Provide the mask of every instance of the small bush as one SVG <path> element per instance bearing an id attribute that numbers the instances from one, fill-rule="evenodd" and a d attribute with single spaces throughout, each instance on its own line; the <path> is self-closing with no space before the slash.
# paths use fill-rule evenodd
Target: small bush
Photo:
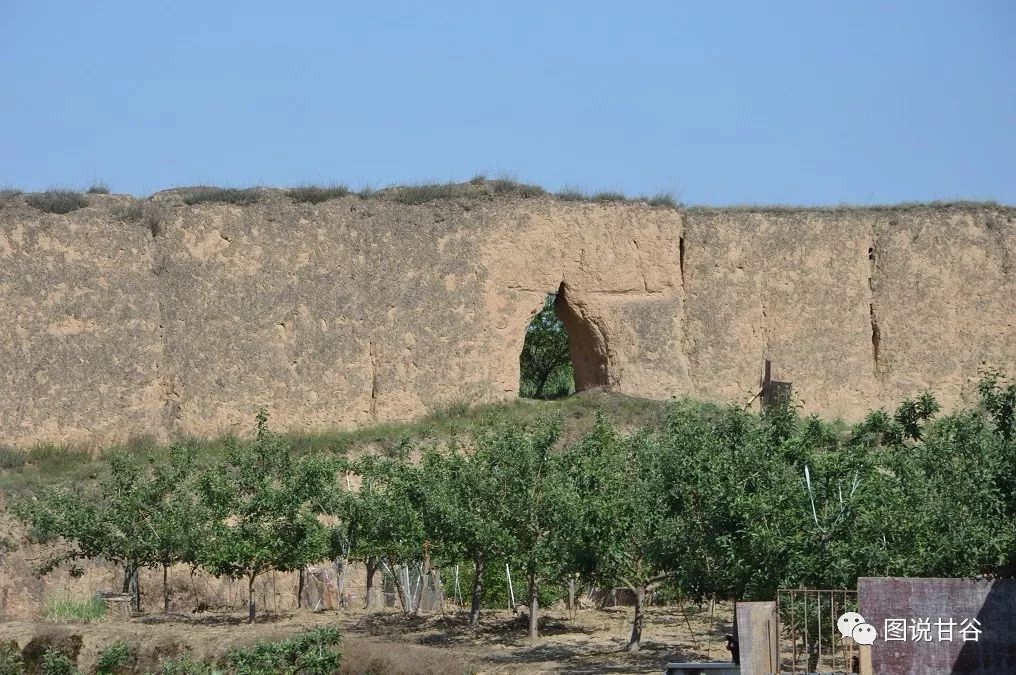
<path id="1" fill-rule="evenodd" d="M 44 192 L 31 194 L 26 197 L 26 203 L 44 212 L 56 214 L 65 214 L 88 205 L 88 200 L 80 193 L 68 190 L 51 190 Z"/>
<path id="2" fill-rule="evenodd" d="M 226 203 L 239 206 L 254 204 L 260 199 L 261 190 L 257 188 L 230 188 L 202 187 L 193 190 L 183 197 L 183 201 L 188 205 L 195 205 L 205 203 Z"/>
<path id="3" fill-rule="evenodd" d="M 131 656 L 130 644 L 125 641 L 118 641 L 106 647 L 100 654 L 96 666 L 96 672 L 100 675 L 114 675 L 119 672 L 125 672 L 130 662 Z"/>
<path id="4" fill-rule="evenodd" d="M 600 191 L 593 195 L 592 200 L 599 202 L 607 202 L 626 201 L 626 196 L 622 193 L 611 191 Z"/>
<path id="5" fill-rule="evenodd" d="M 163 233 L 162 222 L 164 218 L 164 210 L 155 204 L 138 201 L 133 201 L 129 204 L 113 211 L 116 215 L 126 222 L 141 223 L 151 234 L 154 239 Z"/>
<path id="6" fill-rule="evenodd" d="M 42 675 L 76 675 L 78 672 L 71 657 L 58 649 L 52 647 L 43 654 L 40 671 Z"/>
<path id="7" fill-rule="evenodd" d="M 0 642 L 0 675 L 22 675 L 25 671 L 24 661 L 16 641 L 10 640 L 4 642 Z"/>
<path id="8" fill-rule="evenodd" d="M 94 182 L 88 187 L 87 192 L 89 194 L 109 194 L 110 192 L 109 186 L 107 184 L 100 182 Z"/>
<path id="9" fill-rule="evenodd" d="M 45 619 L 61 622 L 80 622 L 87 623 L 100 620 L 105 617 L 107 610 L 106 604 L 100 598 L 92 597 L 86 600 L 79 600 L 71 598 L 61 598 L 51 600 L 45 603 L 42 614 Z"/>
<path id="10" fill-rule="evenodd" d="M 325 675 L 336 672 L 343 656 L 338 646 L 340 642 L 340 635 L 337 628 L 326 626 L 296 635 L 280 642 L 259 641 L 250 647 L 235 649 L 227 653 L 230 670 L 238 675 L 270 675 L 276 673 L 299 673 L 309 675 Z"/>
<path id="11" fill-rule="evenodd" d="M 289 189 L 287 193 L 291 198 L 298 202 L 317 204 L 329 200 L 345 196 L 351 193 L 349 189 L 346 185 L 335 185 L 330 187 L 312 186 L 300 186 Z"/>
<path id="12" fill-rule="evenodd" d="M 5 445 L 0 445 L 0 470 L 15 470 L 23 467 L 27 460 L 25 454 L 12 447 Z"/>
<path id="13" fill-rule="evenodd" d="M 368 199 L 377 196 L 377 188 L 374 186 L 369 184 L 361 187 L 361 188 L 356 194 L 362 199 Z"/>
<path id="14" fill-rule="evenodd" d="M 12 199 L 18 196 L 23 194 L 23 191 L 17 188 L 13 187 L 4 187 L 0 189 L 0 199 Z"/>

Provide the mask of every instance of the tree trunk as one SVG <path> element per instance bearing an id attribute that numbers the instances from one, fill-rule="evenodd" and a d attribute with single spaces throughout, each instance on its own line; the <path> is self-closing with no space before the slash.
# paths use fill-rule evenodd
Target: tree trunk
<path id="1" fill-rule="evenodd" d="M 141 604 L 141 593 L 139 571 L 139 567 L 132 564 L 130 567 L 130 573 L 127 580 L 128 592 L 131 597 L 131 603 L 132 611 L 136 614 L 140 614 L 142 609 Z"/>
<path id="2" fill-rule="evenodd" d="M 569 575 L 568 584 L 568 608 L 569 612 L 575 612 L 575 606 L 576 584 L 574 575 Z"/>
<path id="3" fill-rule="evenodd" d="M 407 615 L 411 613 L 410 602 L 410 589 L 406 587 L 403 581 L 403 573 L 402 569 L 391 565 L 389 560 L 389 566 L 395 578 L 396 589 L 404 611 Z M 408 566 L 400 566 L 404 568 L 406 579 L 408 584 Z"/>
<path id="4" fill-rule="evenodd" d="M 474 558 L 474 575 L 471 595 L 470 626 L 474 627 L 478 626 L 480 615 L 480 608 L 484 591 L 483 584 L 483 575 L 485 568 L 485 561 L 481 558 Z"/>
<path id="5" fill-rule="evenodd" d="M 539 601 L 538 594 L 538 587 L 535 566 L 530 568 L 528 577 L 529 585 L 529 637 L 535 640 L 538 636 L 538 605 Z"/>
<path id="6" fill-rule="evenodd" d="M 345 556 L 335 559 L 334 563 L 337 574 L 336 584 L 337 588 L 339 605 L 340 609 L 347 609 L 345 584 L 348 565 L 348 562 Z"/>
<path id="7" fill-rule="evenodd" d="M 373 609 L 372 603 L 374 591 L 374 582 L 375 576 L 380 564 L 376 558 L 371 557 L 367 557 L 365 562 L 366 568 L 366 586 L 365 609 L 369 610 Z"/>
<path id="8" fill-rule="evenodd" d="M 429 557 L 425 546 L 425 554 L 423 563 L 421 567 L 419 587 L 414 595 L 414 600 L 413 617 L 418 616 L 426 594 L 428 578 L 430 574 L 431 567 Z"/>
<path id="9" fill-rule="evenodd" d="M 250 574 L 249 579 L 248 592 L 249 590 L 248 607 L 248 623 L 254 623 L 256 615 L 256 601 L 254 583 L 256 576 L 255 574 Z"/>
<path id="10" fill-rule="evenodd" d="M 443 615 L 445 611 L 445 598 L 444 594 L 443 583 L 438 569 L 433 569 L 431 573 L 432 578 L 433 596 L 433 601 L 431 611 Z"/>
<path id="11" fill-rule="evenodd" d="M 302 597 L 304 589 L 305 582 L 305 578 L 304 567 L 301 566 L 298 571 L 298 580 L 297 603 L 297 607 L 298 609 L 302 607 Z"/>
<path id="12" fill-rule="evenodd" d="M 163 583 L 164 605 L 164 613 L 168 613 L 170 608 L 170 599 L 168 587 L 168 564 L 164 563 L 162 564 L 163 571 Z"/>
<path id="13" fill-rule="evenodd" d="M 635 595 L 635 609 L 632 633 L 626 649 L 630 652 L 634 652 L 639 650 L 644 622 L 644 607 L 646 592 L 646 584 L 640 584 L 634 589 Z"/>
<path id="14" fill-rule="evenodd" d="M 131 584 L 133 577 L 133 572 L 130 563 L 124 562 L 124 577 L 122 587 L 122 593 L 127 594 L 131 592 Z"/>

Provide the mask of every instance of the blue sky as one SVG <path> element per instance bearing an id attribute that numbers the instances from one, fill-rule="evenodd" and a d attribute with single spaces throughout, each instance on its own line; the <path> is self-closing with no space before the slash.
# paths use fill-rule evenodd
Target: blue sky
<path id="1" fill-rule="evenodd" d="M 0 0 L 0 184 L 32 190 L 105 181 L 116 191 L 142 195 L 181 184 L 290 185 L 308 182 L 382 185 L 430 180 L 465 180 L 477 172 L 508 173 L 555 190 L 565 185 L 638 194 L 668 190 L 692 204 L 765 203 L 828 204 L 966 198 L 1016 202 L 1016 5 L 1011 2 L 644 2 L 171 2 L 39 2 Z"/>

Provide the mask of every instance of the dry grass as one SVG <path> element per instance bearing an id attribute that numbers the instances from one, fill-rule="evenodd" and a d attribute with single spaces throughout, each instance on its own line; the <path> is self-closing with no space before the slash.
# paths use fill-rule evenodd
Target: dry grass
<path id="1" fill-rule="evenodd" d="M 224 203 L 239 206 L 244 206 L 254 204 L 260 199 L 262 192 L 259 188 L 232 188 L 210 187 L 200 187 L 190 190 L 182 199 L 188 205 L 196 205 L 206 203 Z"/>
<path id="2" fill-rule="evenodd" d="M 293 187 L 287 190 L 287 194 L 295 201 L 304 203 L 317 204 L 330 200 L 346 196 L 350 194 L 350 190 L 346 185 L 318 186 L 309 185 Z"/>
<path id="3" fill-rule="evenodd" d="M 163 210 L 154 204 L 134 200 L 125 205 L 114 207 L 113 212 L 115 216 L 128 223 L 141 223 L 150 233 L 153 238 L 160 236 L 162 232 Z"/>
<path id="4" fill-rule="evenodd" d="M 30 194 L 25 198 L 28 204 L 43 212 L 57 214 L 66 214 L 88 205 L 88 199 L 78 192 L 62 189 L 55 189 L 39 193 Z"/>
<path id="5" fill-rule="evenodd" d="M 702 205 L 693 205 L 684 207 L 688 212 L 709 214 L 738 213 L 793 214 L 811 212 L 836 213 L 862 213 L 867 212 L 886 213 L 928 210 L 996 210 L 1008 213 L 1016 211 L 1016 206 L 1003 204 L 992 200 L 979 201 L 971 200 L 958 200 L 954 201 L 906 202 L 892 204 L 880 204 L 864 205 L 848 204 L 826 205 L 802 205 L 756 204 L 749 203 L 718 206 Z"/>
<path id="6" fill-rule="evenodd" d="M 110 194 L 110 189 L 108 185 L 102 182 L 94 182 L 88 187 L 87 192 L 89 194 Z"/>
<path id="7" fill-rule="evenodd" d="M 612 191 L 601 191 L 596 193 L 592 197 L 592 201 L 601 202 L 623 202 L 628 200 L 623 193 Z"/>

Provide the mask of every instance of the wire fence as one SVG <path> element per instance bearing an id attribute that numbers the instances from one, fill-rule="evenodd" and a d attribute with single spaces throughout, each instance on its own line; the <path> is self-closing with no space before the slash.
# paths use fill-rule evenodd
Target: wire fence
<path id="1" fill-rule="evenodd" d="M 837 626 L 837 620 L 844 613 L 857 611 L 858 602 L 856 590 L 834 589 L 779 589 L 777 593 L 777 609 L 779 621 L 779 657 L 781 673 L 841 673 L 846 674 L 858 672 L 858 651 L 853 641 L 843 639 Z"/>

